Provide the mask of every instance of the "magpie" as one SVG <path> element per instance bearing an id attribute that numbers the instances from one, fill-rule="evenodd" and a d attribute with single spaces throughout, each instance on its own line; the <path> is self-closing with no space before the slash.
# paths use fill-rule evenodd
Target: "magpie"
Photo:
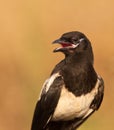
<path id="1" fill-rule="evenodd" d="M 65 57 L 61 62 L 57 64 L 51 73 L 49 77 L 45 82 L 42 88 L 40 96 L 36 105 L 36 106 L 33 117 L 32 123 L 31 130 L 74 130 L 78 128 L 85 120 L 97 110 L 98 110 L 101 104 L 103 98 L 104 92 L 104 82 L 102 78 L 96 72 L 93 66 L 94 57 L 91 44 L 87 37 L 82 33 L 78 31 L 71 31 L 73 32 L 68 32 L 64 34 L 58 39 L 53 42 L 54 44 L 58 43 L 62 46 L 57 48 L 53 51 L 56 52 L 62 52 L 65 56 Z"/>

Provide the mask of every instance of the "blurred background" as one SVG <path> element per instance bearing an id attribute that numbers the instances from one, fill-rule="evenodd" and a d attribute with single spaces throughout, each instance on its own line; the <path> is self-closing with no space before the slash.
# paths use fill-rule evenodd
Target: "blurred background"
<path id="1" fill-rule="evenodd" d="M 105 82 L 105 96 L 101 108 L 78 129 L 81 130 L 113 130 L 114 128 L 114 1 L 112 0 L 58 0 L 9 0 L 0 1 L 0 130 L 30 130 L 31 122 L 35 105 L 38 98 L 41 87 L 44 81 L 49 75 L 52 69 L 64 56 L 60 53 L 55 54 L 52 52 L 56 45 L 54 46 L 51 44 L 53 40 L 57 39 L 62 34 L 65 32 L 78 30 L 86 34 L 89 38 L 92 43 L 95 59 L 94 65 L 96 70 L 103 78 Z"/>

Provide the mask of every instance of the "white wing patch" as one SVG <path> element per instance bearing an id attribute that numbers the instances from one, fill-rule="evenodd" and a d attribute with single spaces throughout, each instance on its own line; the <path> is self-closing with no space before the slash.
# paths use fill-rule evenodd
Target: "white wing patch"
<path id="1" fill-rule="evenodd" d="M 56 78 L 60 76 L 59 73 L 56 73 L 54 74 L 47 80 L 46 91 L 47 92 L 52 84 Z"/>
<path id="2" fill-rule="evenodd" d="M 40 100 L 42 92 L 43 93 L 47 93 L 50 87 L 53 83 L 56 78 L 60 76 L 60 74 L 58 73 L 54 73 L 56 74 L 51 75 L 51 77 L 47 79 L 44 83 L 41 91 L 40 94 L 39 100 Z"/>
<path id="3" fill-rule="evenodd" d="M 91 92 L 85 95 L 80 95 L 82 96 L 77 97 L 71 92 L 70 92 L 63 86 L 60 97 L 59 101 L 55 110 L 54 114 L 52 118 L 52 120 L 56 121 L 59 120 L 69 120 L 73 119 L 77 117 L 82 117 L 82 116 L 86 117 L 94 110 L 89 108 L 89 107 L 98 91 L 98 87 L 99 87 L 100 80 L 98 79 L 95 87 Z"/>

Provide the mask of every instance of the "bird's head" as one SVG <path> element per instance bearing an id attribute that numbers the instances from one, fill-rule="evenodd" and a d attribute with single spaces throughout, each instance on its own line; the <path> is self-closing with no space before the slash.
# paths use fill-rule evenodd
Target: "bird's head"
<path id="1" fill-rule="evenodd" d="M 77 31 L 73 31 L 73 32 L 64 33 L 61 37 L 53 42 L 54 44 L 57 43 L 61 45 L 62 46 L 57 48 L 53 51 L 56 52 L 62 52 L 67 56 L 77 54 L 75 55 L 80 54 L 78 55 L 85 54 L 83 55 L 87 54 L 89 56 L 90 54 L 90 58 L 91 56 L 93 61 L 93 54 L 90 41 L 88 39 L 83 33 Z"/>

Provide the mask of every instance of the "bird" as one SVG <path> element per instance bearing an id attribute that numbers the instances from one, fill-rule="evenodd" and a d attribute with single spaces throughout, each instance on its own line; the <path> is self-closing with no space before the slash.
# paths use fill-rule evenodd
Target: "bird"
<path id="1" fill-rule="evenodd" d="M 103 99 L 104 91 L 104 82 L 102 77 L 98 74 L 97 73 L 94 68 L 94 57 L 91 43 L 84 33 L 83 33 L 79 31 L 70 31 L 72 32 L 67 32 L 63 34 L 60 38 L 54 41 L 53 44 L 58 44 L 61 46 L 53 50 L 54 53 L 58 52 L 62 52 L 64 55 L 64 59 L 58 63 L 52 71 L 49 77 L 44 83 L 38 100 L 35 107 L 31 128 L 31 130 L 76 130 L 80 126 L 97 110 L 98 110 L 101 105 Z"/>

